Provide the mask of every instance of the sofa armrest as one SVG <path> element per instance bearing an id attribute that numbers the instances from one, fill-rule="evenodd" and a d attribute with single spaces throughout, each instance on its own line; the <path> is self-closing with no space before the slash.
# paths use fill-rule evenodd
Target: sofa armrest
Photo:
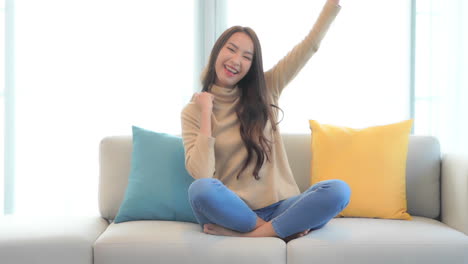
<path id="1" fill-rule="evenodd" d="M 442 222 L 468 235 L 468 157 L 457 155 L 446 155 L 442 158 L 441 185 L 442 204 L 441 217 Z"/>
<path id="2" fill-rule="evenodd" d="M 93 247 L 96 241 L 107 228 L 108 224 L 106 220 L 99 216 L 58 216 L 54 215 L 46 216 L 23 216 L 9 215 L 7 216 L 0 216 L 0 263 L 52 263 L 93 263 Z"/>

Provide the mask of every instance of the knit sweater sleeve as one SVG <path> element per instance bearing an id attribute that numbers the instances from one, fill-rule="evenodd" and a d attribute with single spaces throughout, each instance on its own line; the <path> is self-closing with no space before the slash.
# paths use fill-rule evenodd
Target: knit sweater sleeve
<path id="1" fill-rule="evenodd" d="M 298 73 L 312 56 L 318 49 L 322 40 L 339 11 L 341 7 L 333 4 L 327 1 L 313 27 L 307 36 L 298 44 L 282 59 L 271 69 L 265 73 L 265 78 L 267 86 L 271 91 L 273 96 L 277 98 L 279 97 L 283 89 Z"/>
<path id="2" fill-rule="evenodd" d="M 215 138 L 206 136 L 200 132 L 200 112 L 196 104 L 191 101 L 183 110 L 181 114 L 182 132 L 182 136 L 185 153 L 185 165 L 188 172 L 192 177 L 196 179 L 213 177 L 215 170 L 215 153 L 214 148 L 215 142 Z"/>

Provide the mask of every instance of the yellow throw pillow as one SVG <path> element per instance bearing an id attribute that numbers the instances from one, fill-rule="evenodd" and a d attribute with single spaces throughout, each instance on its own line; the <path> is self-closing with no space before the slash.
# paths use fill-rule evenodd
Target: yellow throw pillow
<path id="1" fill-rule="evenodd" d="M 321 124 L 313 120 L 309 120 L 312 135 L 311 184 L 330 179 L 339 179 L 345 181 L 351 187 L 351 196 L 349 205 L 337 216 L 348 217 L 361 217 L 411 220 L 411 216 L 407 212 L 406 187 L 406 164 L 409 136 L 413 121 L 409 120 L 393 124 L 371 127 L 360 129 Z"/>

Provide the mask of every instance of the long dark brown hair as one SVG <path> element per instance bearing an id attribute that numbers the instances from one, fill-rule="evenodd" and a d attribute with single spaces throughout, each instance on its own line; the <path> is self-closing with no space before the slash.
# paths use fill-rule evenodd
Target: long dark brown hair
<path id="1" fill-rule="evenodd" d="M 245 146 L 247 150 L 247 158 L 237 177 L 242 173 L 253 160 L 255 153 L 256 162 L 253 175 L 256 180 L 260 180 L 259 171 L 265 160 L 270 161 L 271 147 L 272 143 L 264 134 L 264 128 L 269 120 L 272 127 L 272 131 L 276 131 L 277 125 L 272 107 L 280 109 L 271 103 L 271 99 L 267 92 L 266 84 L 264 75 L 262 55 L 260 43 L 256 34 L 252 29 L 248 27 L 235 26 L 226 30 L 217 40 L 212 50 L 207 67 L 202 76 L 203 91 L 209 92 L 216 79 L 215 64 L 220 51 L 224 46 L 230 37 L 235 33 L 242 32 L 248 35 L 254 43 L 254 54 L 251 66 L 248 72 L 243 79 L 239 81 L 237 85 L 240 90 L 240 102 L 235 110 L 240 123 L 240 134 Z"/>

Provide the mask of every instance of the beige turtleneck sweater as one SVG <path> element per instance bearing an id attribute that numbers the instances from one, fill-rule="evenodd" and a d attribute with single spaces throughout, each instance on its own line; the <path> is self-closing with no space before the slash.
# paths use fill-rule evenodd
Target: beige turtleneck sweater
<path id="1" fill-rule="evenodd" d="M 259 172 L 260 181 L 253 178 L 255 163 L 251 162 L 237 180 L 237 176 L 247 158 L 247 152 L 240 135 L 240 123 L 235 112 L 235 108 L 239 101 L 239 91 L 237 87 L 231 89 L 213 85 L 210 92 L 214 95 L 213 110 L 211 117 L 212 137 L 205 136 L 200 131 L 200 108 L 192 101 L 184 108 L 181 115 L 182 123 L 182 135 L 185 151 L 185 160 L 187 171 L 196 179 L 213 177 L 218 179 L 247 203 L 250 208 L 254 210 L 267 206 L 300 193 L 291 171 L 279 129 L 273 132 L 272 152 L 270 156 L 270 163 L 266 160 Z M 272 99 L 272 103 L 278 106 L 278 99 L 283 89 L 297 74 L 316 51 L 327 30 L 341 8 L 327 2 L 313 28 L 304 40 L 300 43 L 285 57 L 276 64 L 272 69 L 265 73 L 266 85 Z M 271 123 L 267 123 L 264 133 L 271 140 Z"/>

